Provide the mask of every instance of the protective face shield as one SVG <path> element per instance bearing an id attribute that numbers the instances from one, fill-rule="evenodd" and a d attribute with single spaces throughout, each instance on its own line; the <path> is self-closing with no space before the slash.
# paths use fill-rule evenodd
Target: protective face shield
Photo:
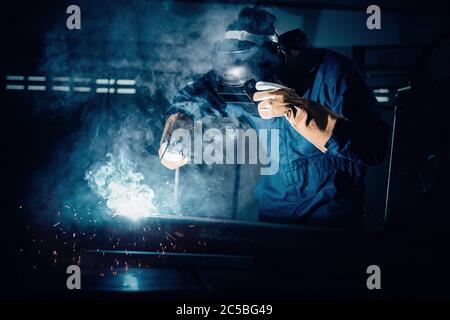
<path id="1" fill-rule="evenodd" d="M 256 90 L 254 86 L 257 81 L 275 81 L 283 62 L 281 49 L 278 44 L 278 37 L 275 35 L 258 35 L 249 33 L 245 31 L 226 31 L 224 40 L 216 42 L 214 46 L 212 61 L 213 68 L 219 79 L 219 84 L 217 90 L 218 95 L 227 103 L 236 103 L 241 105 L 247 112 L 259 116 L 252 98 L 253 94 Z"/>

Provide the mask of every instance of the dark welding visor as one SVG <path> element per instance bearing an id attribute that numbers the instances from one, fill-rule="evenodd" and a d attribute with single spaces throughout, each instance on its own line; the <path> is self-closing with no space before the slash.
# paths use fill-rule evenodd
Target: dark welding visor
<path id="1" fill-rule="evenodd" d="M 249 80 L 262 78 L 261 71 L 258 64 L 260 54 L 258 46 L 248 41 L 226 40 L 215 42 L 212 60 L 213 68 L 217 76 L 226 84 L 232 86 L 240 86 Z"/>
<path id="2" fill-rule="evenodd" d="M 277 71 L 279 64 L 279 52 L 278 39 L 276 35 L 262 35 L 252 34 L 245 31 L 226 31 L 224 40 L 216 42 L 214 46 L 212 61 L 213 69 L 218 76 L 226 85 L 233 86 L 241 86 L 251 79 L 256 81 L 263 80 L 268 81 Z"/>

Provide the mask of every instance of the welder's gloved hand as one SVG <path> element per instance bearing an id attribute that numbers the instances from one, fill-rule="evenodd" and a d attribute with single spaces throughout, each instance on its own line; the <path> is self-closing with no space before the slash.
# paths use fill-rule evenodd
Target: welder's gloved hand
<path id="1" fill-rule="evenodd" d="M 168 117 L 165 125 L 160 144 L 159 152 L 158 152 L 161 163 L 162 164 L 169 169 L 174 170 L 186 164 L 190 161 L 190 152 L 183 141 L 180 141 L 179 137 L 176 133 L 177 129 L 191 130 L 193 122 L 189 117 L 181 113 L 177 113 Z"/>
<path id="2" fill-rule="evenodd" d="M 289 122 L 297 132 L 323 152 L 327 152 L 326 144 L 331 137 L 336 123 L 340 117 L 328 108 L 316 102 L 300 97 L 295 90 L 276 83 L 262 82 L 258 82 L 255 89 L 260 90 L 254 94 L 253 98 L 255 102 L 259 102 L 258 107 L 258 111 L 262 119 L 270 119 L 274 117 L 278 117 L 285 116 Z"/>

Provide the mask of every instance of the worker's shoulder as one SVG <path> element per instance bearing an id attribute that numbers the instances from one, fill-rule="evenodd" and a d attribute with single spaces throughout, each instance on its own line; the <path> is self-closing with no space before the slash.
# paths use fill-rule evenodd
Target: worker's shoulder
<path id="1" fill-rule="evenodd" d="M 339 53 L 332 50 L 326 49 L 321 49 L 323 56 L 323 61 L 322 65 L 325 70 L 329 73 L 333 73 L 337 75 L 340 75 L 348 73 L 352 71 L 354 67 L 353 61 L 349 58 Z"/>
<path id="2" fill-rule="evenodd" d="M 344 80 L 348 75 L 354 71 L 354 65 L 351 59 L 339 53 L 329 49 L 319 48 L 309 48 L 306 50 L 311 51 L 307 54 L 314 57 L 315 65 L 322 80 L 322 82 L 332 84 L 334 85 Z"/>

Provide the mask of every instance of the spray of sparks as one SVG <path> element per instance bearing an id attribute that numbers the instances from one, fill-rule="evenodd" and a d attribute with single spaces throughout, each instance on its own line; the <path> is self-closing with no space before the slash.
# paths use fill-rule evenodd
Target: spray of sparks
<path id="1" fill-rule="evenodd" d="M 133 220 L 137 220 L 141 218 L 153 216 L 157 214 L 157 209 L 154 203 L 154 190 L 147 185 L 143 183 L 144 178 L 143 174 L 139 172 L 135 172 L 136 167 L 127 157 L 122 154 L 115 158 L 112 154 L 108 153 L 106 163 L 95 170 L 91 170 L 87 171 L 85 177 L 90 188 L 101 198 L 106 201 L 106 205 L 111 211 L 113 216 L 118 215 L 124 216 Z"/>

